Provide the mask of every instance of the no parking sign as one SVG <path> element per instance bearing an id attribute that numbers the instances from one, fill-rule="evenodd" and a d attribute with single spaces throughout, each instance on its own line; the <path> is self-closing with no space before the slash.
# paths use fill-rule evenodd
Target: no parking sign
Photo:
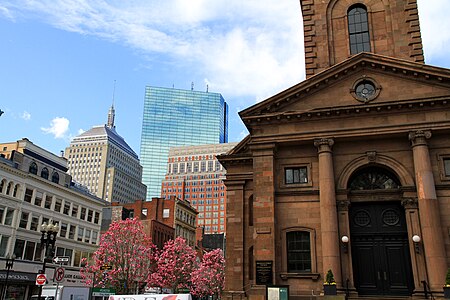
<path id="1" fill-rule="evenodd" d="M 63 267 L 59 267 L 55 269 L 55 273 L 54 278 L 55 281 L 60 282 L 64 279 L 65 269 Z"/>

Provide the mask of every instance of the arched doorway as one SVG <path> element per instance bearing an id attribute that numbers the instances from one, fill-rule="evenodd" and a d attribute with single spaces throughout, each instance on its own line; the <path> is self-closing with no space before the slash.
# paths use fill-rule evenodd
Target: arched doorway
<path id="1" fill-rule="evenodd" d="M 405 213 L 400 201 L 400 182 L 393 172 L 383 167 L 371 166 L 356 171 L 350 178 L 348 185 L 352 201 L 349 212 L 349 218 L 352 252 L 352 258 L 355 287 L 360 295 L 410 296 L 414 288 Z"/>

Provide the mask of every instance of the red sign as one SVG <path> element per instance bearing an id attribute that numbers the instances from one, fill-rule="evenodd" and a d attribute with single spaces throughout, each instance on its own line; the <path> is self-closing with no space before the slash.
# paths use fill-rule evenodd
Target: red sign
<path id="1" fill-rule="evenodd" d="M 47 281 L 47 279 L 46 274 L 37 274 L 36 279 L 36 285 L 45 285 Z"/>
<path id="2" fill-rule="evenodd" d="M 64 279 L 65 269 L 63 267 L 59 267 L 55 270 L 55 274 L 54 277 L 55 281 L 60 282 Z"/>

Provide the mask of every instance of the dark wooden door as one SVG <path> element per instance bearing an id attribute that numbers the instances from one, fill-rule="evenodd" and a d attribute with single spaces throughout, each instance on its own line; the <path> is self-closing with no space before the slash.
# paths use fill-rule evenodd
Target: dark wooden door
<path id="1" fill-rule="evenodd" d="M 405 215 L 403 208 L 399 203 L 386 203 L 373 202 L 369 203 L 352 203 L 350 210 L 350 224 L 351 234 L 352 256 L 354 272 L 355 286 L 360 295 L 383 295 L 400 296 L 411 295 L 413 288 L 413 283 Z"/>

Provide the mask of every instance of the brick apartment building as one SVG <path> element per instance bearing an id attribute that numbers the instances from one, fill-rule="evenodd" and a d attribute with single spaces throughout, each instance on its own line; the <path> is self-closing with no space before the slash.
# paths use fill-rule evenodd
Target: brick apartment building
<path id="1" fill-rule="evenodd" d="M 187 243 L 192 246 L 196 245 L 196 219 L 197 211 L 190 205 L 188 201 L 182 200 L 175 197 L 171 197 L 167 199 L 154 197 L 151 201 L 145 201 L 139 200 L 132 203 L 125 204 L 116 202 L 112 203 L 112 221 L 129 218 L 137 217 L 143 222 L 145 230 L 151 237 L 154 244 L 160 248 L 162 248 L 165 242 L 180 236 L 186 239 Z"/>

